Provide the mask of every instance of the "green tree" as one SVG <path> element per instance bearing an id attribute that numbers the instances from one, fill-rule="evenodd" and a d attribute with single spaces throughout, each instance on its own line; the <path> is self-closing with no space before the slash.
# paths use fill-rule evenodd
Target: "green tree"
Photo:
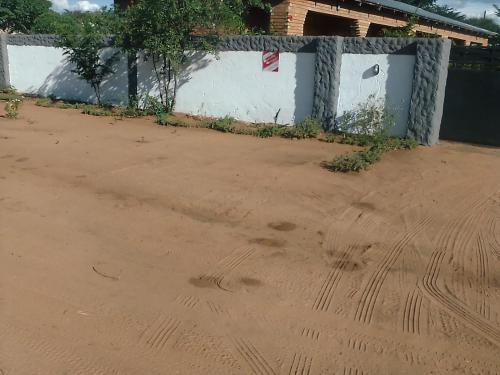
<path id="1" fill-rule="evenodd" d="M 436 1 L 437 0 L 401 0 L 401 2 L 414 6 L 424 9 L 425 9 L 434 5 L 435 5 Z"/>
<path id="2" fill-rule="evenodd" d="M 413 16 L 408 19 L 407 25 L 397 28 L 383 28 L 382 30 L 383 36 L 388 37 L 416 37 L 416 33 L 414 29 L 415 25 L 417 24 L 418 18 L 414 16 Z"/>
<path id="3" fill-rule="evenodd" d="M 101 86 L 104 80 L 109 76 L 114 73 L 113 66 L 118 57 L 118 52 L 103 51 L 108 45 L 108 37 L 115 31 L 116 25 L 116 18 L 114 12 L 106 10 L 101 12 L 89 13 L 75 19 L 75 27 L 70 29 L 64 29 L 60 35 L 58 45 L 64 50 L 67 60 L 76 67 L 72 71 L 76 73 L 92 87 L 95 93 L 98 106 L 102 105 L 101 94 Z"/>
<path id="4" fill-rule="evenodd" d="M 434 4 L 430 6 L 425 9 L 429 11 L 440 15 L 446 17 L 457 20 L 457 21 L 461 21 L 463 22 L 465 20 L 466 16 L 455 9 L 450 7 L 446 5 L 442 5 Z"/>
<path id="5" fill-rule="evenodd" d="M 56 34 L 60 35 L 69 33 L 74 30 L 78 27 L 76 18 L 72 12 L 59 13 L 52 11 L 50 11 L 39 16 L 35 21 L 33 26 L 31 30 L 32 33 L 43 34 Z"/>
<path id="6" fill-rule="evenodd" d="M 179 82 L 179 77 L 188 59 L 187 55 L 188 51 L 196 51 L 214 53 L 221 34 L 228 33 L 242 32 L 244 27 L 243 20 L 245 13 L 250 6 L 257 7 L 266 7 L 260 0 L 139 0 L 135 5 L 126 11 L 119 36 L 121 46 L 130 53 L 134 54 L 141 50 L 152 63 L 156 80 L 159 89 L 162 106 L 166 112 L 172 112 L 175 106 L 176 95 Z"/>
<path id="7" fill-rule="evenodd" d="M 48 13 L 52 3 L 48 0 L 0 0 L 0 29 L 9 32 L 13 32 L 28 33 L 34 24 L 36 19 L 43 14 Z"/>
<path id="8" fill-rule="evenodd" d="M 412 5 L 431 12 L 437 14 L 460 21 L 463 21 L 466 16 L 461 13 L 453 8 L 446 5 L 440 5 L 436 3 L 436 0 L 398 0 L 407 4 Z"/>
<path id="9" fill-rule="evenodd" d="M 470 17 L 472 18 L 467 18 L 465 22 L 466 22 L 471 25 L 485 29 L 495 32 L 499 32 L 500 30 L 500 25 L 497 24 L 494 19 L 487 17 Z"/>
<path id="10" fill-rule="evenodd" d="M 471 25 L 492 31 L 498 34 L 489 38 L 489 43 L 493 45 L 500 45 L 500 25 L 497 24 L 494 19 L 487 17 L 472 17 L 466 19 L 465 22 Z"/>

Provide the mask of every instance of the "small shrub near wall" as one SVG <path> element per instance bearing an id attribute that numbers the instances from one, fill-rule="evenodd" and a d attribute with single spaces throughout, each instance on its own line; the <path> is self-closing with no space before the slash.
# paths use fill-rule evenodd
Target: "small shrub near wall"
<path id="1" fill-rule="evenodd" d="M 363 142 L 367 145 L 374 142 L 378 139 L 382 139 L 387 138 L 390 131 L 395 125 L 394 116 L 385 108 L 384 103 L 380 100 L 375 99 L 374 95 L 371 95 L 366 102 L 361 104 L 355 109 L 350 111 L 346 111 L 339 119 L 336 126 L 338 131 L 345 134 L 349 134 L 356 139 L 357 143 Z"/>
<path id="2" fill-rule="evenodd" d="M 375 100 L 372 95 L 367 102 L 360 105 L 354 110 L 344 113 L 337 125 L 337 134 L 328 134 L 326 140 L 328 142 L 336 142 L 367 147 L 368 149 L 338 156 L 331 161 L 322 164 L 326 169 L 337 172 L 341 172 L 358 171 L 366 169 L 371 165 L 380 160 L 383 154 L 392 150 L 405 149 L 412 149 L 417 146 L 417 142 L 410 139 L 402 139 L 389 137 L 389 133 L 395 124 L 394 117 L 384 106 L 383 102 Z"/>
<path id="3" fill-rule="evenodd" d="M 19 110 L 22 104 L 24 97 L 19 94 L 14 87 L 9 87 L 4 89 L 0 90 L 0 100 L 5 100 L 6 102 L 4 107 L 5 113 L 5 117 L 10 119 L 14 119 L 18 118 L 19 114 Z"/>
<path id="4" fill-rule="evenodd" d="M 317 138 L 320 133 L 321 133 L 322 129 L 321 123 L 316 119 L 309 117 L 304 120 L 293 126 L 283 128 L 282 136 L 286 138 L 304 139 L 309 138 Z"/>
<path id="5" fill-rule="evenodd" d="M 14 119 L 18 118 L 19 113 L 19 109 L 22 103 L 22 100 L 18 98 L 13 98 L 15 99 L 10 99 L 6 104 L 4 108 L 5 108 L 6 116 L 7 118 Z"/>

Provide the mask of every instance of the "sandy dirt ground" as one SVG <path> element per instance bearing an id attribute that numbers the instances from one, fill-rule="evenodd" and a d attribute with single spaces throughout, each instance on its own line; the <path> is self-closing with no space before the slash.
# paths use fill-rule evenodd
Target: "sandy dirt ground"
<path id="1" fill-rule="evenodd" d="M 78 111 L 41 108 L 25 103 L 19 120 L 0 120 L 0 375 L 188 374 L 327 375 L 414 374 L 500 374 L 500 149 L 445 142 L 436 147 L 390 153 L 369 171 L 358 174 L 334 174 L 319 167 L 321 162 L 351 149 L 347 146 L 311 141 L 295 141 L 223 134 L 204 129 L 189 129 L 155 126 L 150 119 L 119 120 L 80 115 Z"/>

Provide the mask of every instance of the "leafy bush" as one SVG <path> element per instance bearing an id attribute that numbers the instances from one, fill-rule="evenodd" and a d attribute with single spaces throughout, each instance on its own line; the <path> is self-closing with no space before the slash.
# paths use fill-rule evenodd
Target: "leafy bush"
<path id="1" fill-rule="evenodd" d="M 46 107 L 46 108 L 55 106 L 54 105 L 54 103 L 52 99 L 48 98 L 40 98 L 35 101 L 35 105 L 42 107 Z"/>
<path id="2" fill-rule="evenodd" d="M 394 118 L 384 107 L 382 103 L 376 101 L 371 96 L 368 101 L 358 106 L 355 110 L 346 112 L 342 117 L 337 125 L 337 133 L 329 133 L 326 137 L 326 142 L 336 142 L 353 145 L 363 146 L 368 148 L 364 150 L 342 155 L 335 158 L 332 161 L 323 163 L 323 166 L 329 170 L 339 172 L 359 171 L 366 169 L 375 162 L 379 161 L 384 153 L 394 150 L 403 149 L 413 149 L 418 145 L 416 140 L 395 138 L 389 137 L 390 130 L 394 125 Z"/>
<path id="3" fill-rule="evenodd" d="M 147 114 L 156 116 L 164 112 L 164 110 L 163 106 L 159 100 L 155 97 L 148 94 L 144 97 L 143 103 L 142 110 Z"/>
<path id="4" fill-rule="evenodd" d="M 84 105 L 82 109 L 82 113 L 85 114 L 95 116 L 112 116 L 116 114 L 111 107 L 103 107 L 90 104 L 86 104 L 88 105 Z"/>
<path id="5" fill-rule="evenodd" d="M 316 119 L 309 117 L 300 122 L 294 125 L 294 126 L 282 128 L 281 135 L 286 138 L 304 139 L 307 138 L 315 138 L 319 135 L 322 130 L 321 123 Z"/>
<path id="6" fill-rule="evenodd" d="M 124 108 L 122 108 L 118 111 L 120 117 L 135 118 L 144 116 L 146 114 L 145 113 L 133 103 Z"/>
<path id="7" fill-rule="evenodd" d="M 256 130 L 255 135 L 261 138 L 266 138 L 273 137 L 276 133 L 276 129 L 275 131 L 274 127 L 263 127 Z"/>
<path id="8" fill-rule="evenodd" d="M 379 145 L 385 152 L 386 152 L 394 150 L 410 150 L 415 148 L 418 146 L 418 142 L 416 140 L 407 138 L 389 138 L 384 142 Z"/>
<path id="9" fill-rule="evenodd" d="M 395 126 L 394 116 L 385 109 L 384 104 L 380 101 L 375 100 L 373 94 L 366 102 L 361 104 L 353 110 L 345 112 L 340 118 L 336 126 L 336 130 L 345 134 L 343 143 L 353 144 L 357 144 L 362 146 L 367 145 L 374 144 L 388 137 L 390 130 Z"/>
<path id="10" fill-rule="evenodd" d="M 286 126 L 266 125 L 265 125 L 260 127 L 255 130 L 254 131 L 252 135 L 262 138 L 267 138 L 275 136 L 281 136 L 287 130 Z"/>
<path id="11" fill-rule="evenodd" d="M 126 107 L 115 107 L 108 105 L 99 106 L 94 104 L 76 102 L 66 102 L 49 97 L 47 98 L 39 98 L 35 101 L 35 105 L 48 108 L 71 109 L 81 109 L 83 114 L 98 116 L 114 116 L 118 118 L 133 118 L 145 116 L 153 113 L 148 112 L 138 106 L 137 102 L 132 102 Z"/>
<path id="12" fill-rule="evenodd" d="M 226 117 L 218 119 L 215 120 L 208 123 L 207 128 L 216 130 L 222 132 L 229 133 L 233 133 L 235 129 L 234 130 L 233 124 L 235 121 L 235 119 L 231 117 L 226 116 Z"/>
<path id="13" fill-rule="evenodd" d="M 5 106 L 5 110 L 7 118 L 14 119 L 18 118 L 19 112 L 19 107 L 21 106 L 22 100 L 18 98 L 15 98 L 8 101 Z"/>
<path id="14" fill-rule="evenodd" d="M 165 126 L 182 127 L 186 127 L 184 128 L 191 127 L 186 123 L 180 119 L 176 118 L 170 114 L 169 114 L 165 112 L 158 112 L 156 116 L 156 122 L 158 125 Z"/>
<path id="15" fill-rule="evenodd" d="M 371 165 L 380 160 L 383 154 L 392 150 L 407 149 L 407 150 L 416 148 L 419 144 L 414 140 L 410 139 L 388 138 L 387 139 L 375 144 L 368 149 L 338 156 L 329 162 L 324 162 L 323 165 L 326 169 L 337 172 L 347 172 L 354 171 L 358 172 L 367 168 Z"/>
<path id="16" fill-rule="evenodd" d="M 380 160 L 383 153 L 382 149 L 376 146 L 369 148 L 371 149 L 351 153 L 338 156 L 330 162 L 323 163 L 323 166 L 329 170 L 337 172 L 347 172 L 354 171 L 358 172 L 361 170 L 366 169 L 372 164 Z"/>
<path id="17" fill-rule="evenodd" d="M 249 127 L 242 127 L 238 128 L 234 127 L 232 132 L 235 134 L 241 135 L 256 136 L 258 135 L 258 129 L 253 128 Z"/>
<path id="18" fill-rule="evenodd" d="M 343 144 L 362 146 L 368 146 L 372 145 L 376 143 L 373 137 L 374 136 L 369 135 L 355 134 L 343 133 L 339 133 L 336 139 L 337 142 Z"/>
<path id="19" fill-rule="evenodd" d="M 327 133 L 324 139 L 325 142 L 330 143 L 334 143 L 338 141 L 338 135 L 331 133 Z"/>
<path id="20" fill-rule="evenodd" d="M 17 92 L 13 86 L 10 86 L 6 88 L 0 90 L 0 100 L 5 100 L 7 101 L 15 99 L 23 99 L 22 95 L 21 95 Z"/>
<path id="21" fill-rule="evenodd" d="M 169 125 L 169 114 L 164 112 L 159 112 L 155 114 L 156 118 L 156 123 L 159 125 L 165 126 Z"/>

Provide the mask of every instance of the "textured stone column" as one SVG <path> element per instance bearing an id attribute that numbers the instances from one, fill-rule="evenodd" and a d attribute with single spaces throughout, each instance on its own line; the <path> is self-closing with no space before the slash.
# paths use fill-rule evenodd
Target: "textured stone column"
<path id="1" fill-rule="evenodd" d="M 317 47 L 315 67 L 314 90 L 313 105 L 312 116 L 316 118 L 322 122 L 325 129 L 330 130 L 334 128 L 339 95 L 340 77 L 344 37 L 319 37 L 317 43 Z"/>
<path id="2" fill-rule="evenodd" d="M 0 89 L 7 88 L 10 86 L 9 64 L 7 44 L 7 33 L 0 33 Z"/>
<path id="3" fill-rule="evenodd" d="M 447 39 L 439 38 L 427 38 L 425 39 L 417 39 L 417 46 L 415 68 L 412 97 L 410 107 L 408 130 L 408 136 L 413 138 L 422 144 L 431 145 L 438 143 L 444 103 L 445 91 L 448 69 L 451 41 Z"/>

